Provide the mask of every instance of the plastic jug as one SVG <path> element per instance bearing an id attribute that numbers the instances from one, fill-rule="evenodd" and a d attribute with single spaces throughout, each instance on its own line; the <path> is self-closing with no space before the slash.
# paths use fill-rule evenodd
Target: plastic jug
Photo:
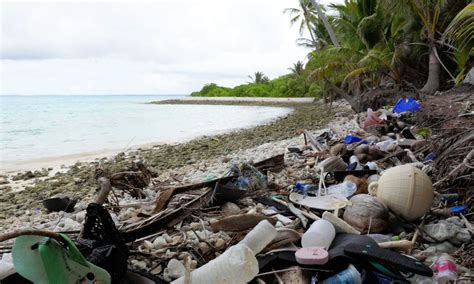
<path id="1" fill-rule="evenodd" d="M 330 246 L 335 236 L 335 229 L 333 225 L 328 221 L 321 219 L 314 222 L 313 223 L 304 234 L 301 241 L 303 247 L 321 247 L 327 250 Z"/>
<path id="2" fill-rule="evenodd" d="M 248 283 L 258 274 L 259 270 L 257 259 L 255 258 L 254 253 L 247 245 L 242 244 L 238 244 L 229 248 L 221 255 L 195 270 L 190 273 L 190 283 L 195 284 L 241 283 Z M 184 276 L 170 283 L 178 284 L 185 283 Z"/>

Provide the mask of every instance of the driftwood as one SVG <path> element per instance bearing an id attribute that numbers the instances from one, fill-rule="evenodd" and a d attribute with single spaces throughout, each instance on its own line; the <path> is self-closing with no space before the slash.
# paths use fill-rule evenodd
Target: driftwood
<path id="1" fill-rule="evenodd" d="M 156 201 L 156 205 L 153 212 L 157 213 L 163 210 L 167 205 L 173 196 L 177 194 L 196 189 L 207 187 L 214 187 L 217 182 L 226 182 L 235 177 L 231 176 L 226 176 L 228 177 L 223 177 L 195 184 L 192 184 L 175 187 L 159 188 L 155 189 L 161 191 L 159 196 Z"/>
<path id="2" fill-rule="evenodd" d="M 305 141 L 309 140 L 310 144 L 313 149 L 314 150 L 319 152 L 323 151 L 327 149 L 327 146 L 323 145 L 306 130 L 304 130 L 304 133 Z"/>
<path id="3" fill-rule="evenodd" d="M 19 236 L 26 235 L 32 235 L 48 237 L 62 242 L 65 240 L 57 233 L 48 231 L 38 230 L 33 229 L 31 230 L 17 230 L 7 233 L 0 235 L 0 242 L 15 238 Z"/>
<path id="4" fill-rule="evenodd" d="M 280 154 L 280 155 L 275 156 L 259 162 L 253 164 L 254 167 L 260 171 L 264 172 L 267 171 L 277 172 L 282 170 L 284 167 L 284 154 Z"/>
<path id="5" fill-rule="evenodd" d="M 211 224 L 211 228 L 212 228 L 214 232 L 223 231 L 227 231 L 238 232 L 246 230 L 255 227 L 260 221 L 265 220 L 269 221 L 273 226 L 276 222 L 276 219 L 265 216 L 254 214 L 240 214 L 238 215 L 233 215 L 222 219 L 216 222 Z"/>
<path id="6" fill-rule="evenodd" d="M 123 171 L 114 173 L 110 173 L 102 168 L 97 168 L 95 176 L 97 180 L 101 177 L 105 177 L 109 179 L 112 187 L 118 189 L 128 192 L 131 196 L 136 197 L 142 197 L 146 196 L 143 189 L 151 183 L 151 180 L 154 175 L 154 173 L 145 166 L 143 162 L 138 160 L 133 162 L 130 170 Z"/>
<path id="7" fill-rule="evenodd" d="M 189 202 L 174 210 L 162 216 L 161 217 L 161 212 L 152 216 L 139 225 L 141 227 L 131 229 L 124 233 L 124 236 L 127 242 L 131 242 L 135 240 L 152 234 L 156 232 L 165 226 L 170 226 L 170 224 L 178 222 L 183 219 L 190 213 L 185 211 L 191 209 L 196 209 L 201 208 L 206 206 L 210 203 L 213 190 L 211 187 L 202 194 Z"/>

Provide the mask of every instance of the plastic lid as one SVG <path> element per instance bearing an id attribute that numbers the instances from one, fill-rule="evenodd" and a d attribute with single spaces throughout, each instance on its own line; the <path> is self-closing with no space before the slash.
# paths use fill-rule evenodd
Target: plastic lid
<path id="1" fill-rule="evenodd" d="M 295 256 L 298 263 L 308 265 L 312 264 L 321 265 L 327 263 L 328 259 L 328 252 L 322 247 L 304 247 L 296 251 Z"/>

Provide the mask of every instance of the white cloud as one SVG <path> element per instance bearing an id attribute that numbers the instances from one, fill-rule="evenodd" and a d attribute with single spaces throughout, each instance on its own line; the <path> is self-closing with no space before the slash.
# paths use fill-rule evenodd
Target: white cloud
<path id="1" fill-rule="evenodd" d="M 229 86 L 244 83 L 248 74 L 261 70 L 272 77 L 284 74 L 292 63 L 303 59 L 308 51 L 294 45 L 299 36 L 296 27 L 290 28 L 288 15 L 282 15 L 283 8 L 297 5 L 297 0 L 205 0 L 200 1 L 184 0 L 157 0 L 140 2 L 117 2 L 113 1 L 99 2 L 24 2 L 2 1 L 1 14 L 2 31 L 1 40 L 1 94 L 136 94 L 140 93 L 155 94 L 186 93 L 199 89 L 204 83 L 215 82 Z"/>

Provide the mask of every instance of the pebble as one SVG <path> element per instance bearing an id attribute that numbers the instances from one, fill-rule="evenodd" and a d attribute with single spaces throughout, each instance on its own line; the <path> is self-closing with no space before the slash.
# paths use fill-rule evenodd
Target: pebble
<path id="1" fill-rule="evenodd" d="M 163 266 L 159 265 L 158 266 L 151 270 L 150 273 L 154 275 L 157 275 L 161 273 L 162 271 L 162 267 Z"/>
<path id="2" fill-rule="evenodd" d="M 69 231 L 76 230 L 80 230 L 82 225 L 79 223 L 69 218 L 66 218 L 58 224 L 58 228 L 59 227 L 62 229 L 60 230 Z"/>
<path id="3" fill-rule="evenodd" d="M 153 243 L 147 240 L 145 240 L 144 243 L 145 248 L 150 249 L 150 250 L 155 248 Z"/>
<path id="4" fill-rule="evenodd" d="M 158 237 L 154 240 L 152 244 L 155 249 L 159 249 L 165 247 L 167 244 L 167 242 L 164 237 L 160 236 Z"/>
<path id="5" fill-rule="evenodd" d="M 167 268 L 165 268 L 164 273 L 168 275 L 171 278 L 176 279 L 181 277 L 184 276 L 185 272 L 185 268 L 183 264 L 179 261 L 176 259 L 171 259 L 168 263 Z"/>
<path id="6" fill-rule="evenodd" d="M 208 240 L 210 235 L 213 233 L 207 230 L 202 230 L 204 231 L 196 231 L 196 233 L 201 240 Z"/>
<path id="7" fill-rule="evenodd" d="M 223 204 L 221 208 L 223 216 L 230 216 L 240 214 L 242 213 L 242 211 L 239 206 L 234 203 L 230 202 L 226 202 L 228 203 Z"/>
<path id="8" fill-rule="evenodd" d="M 82 223 L 85 219 L 86 213 L 86 211 L 81 211 L 77 213 L 76 212 L 75 218 L 78 223 Z"/>
<path id="9" fill-rule="evenodd" d="M 135 260 L 137 259 L 132 259 L 131 262 L 131 264 L 135 267 L 140 270 L 146 270 L 147 268 L 147 263 L 145 261 Z"/>
<path id="10" fill-rule="evenodd" d="M 463 222 L 460 218 L 455 216 L 440 221 L 436 223 L 432 223 L 425 225 L 423 229 L 425 230 L 426 234 L 423 236 L 425 240 L 432 242 L 442 242 L 447 240 L 456 245 L 458 245 L 469 242 L 471 240 L 471 236 L 467 228 L 465 228 Z M 431 235 L 434 239 L 430 238 Z"/>
<path id="11" fill-rule="evenodd" d="M 203 254 L 207 254 L 210 250 L 210 248 L 208 244 L 203 242 L 200 242 L 198 245 L 199 248 Z"/>
<path id="12" fill-rule="evenodd" d="M 2 176 L 0 176 L 0 185 L 4 185 L 9 183 L 8 179 L 6 177 Z"/>
<path id="13" fill-rule="evenodd" d="M 219 249 L 223 248 L 226 243 L 223 239 L 219 238 L 217 238 L 214 245 L 217 248 L 215 249 Z"/>

